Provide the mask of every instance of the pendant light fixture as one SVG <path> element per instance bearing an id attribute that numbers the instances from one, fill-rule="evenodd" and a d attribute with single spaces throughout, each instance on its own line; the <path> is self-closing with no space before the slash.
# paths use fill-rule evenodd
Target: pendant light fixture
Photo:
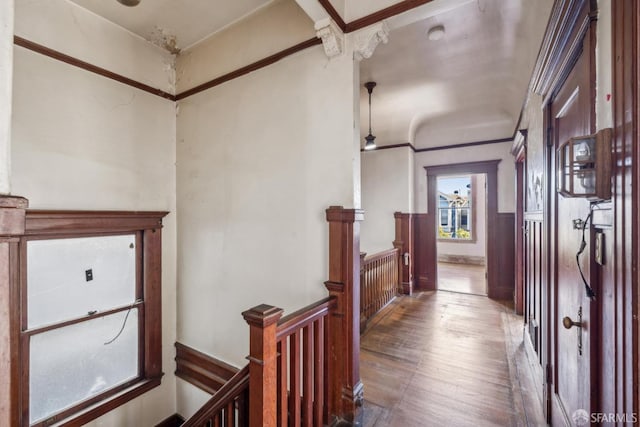
<path id="1" fill-rule="evenodd" d="M 375 140 L 376 136 L 372 135 L 371 126 L 371 96 L 373 89 L 376 85 L 376 82 L 371 81 L 364 84 L 368 92 L 369 100 L 369 133 L 365 138 L 366 142 L 364 148 L 366 150 L 371 150 L 376 148 Z"/>
<path id="2" fill-rule="evenodd" d="M 140 0 L 116 0 L 123 5 L 130 7 L 132 7 L 137 6 L 140 2 Z"/>

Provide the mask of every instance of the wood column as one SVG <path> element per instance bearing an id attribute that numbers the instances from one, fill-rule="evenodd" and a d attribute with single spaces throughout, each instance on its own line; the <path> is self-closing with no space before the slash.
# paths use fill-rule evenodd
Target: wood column
<path id="1" fill-rule="evenodd" d="M 398 291 L 400 294 L 411 295 L 413 291 L 413 276 L 414 278 L 413 265 L 414 250 L 413 241 L 413 215 L 408 213 L 394 212 L 395 224 L 395 239 L 392 245 L 399 250 L 399 262 L 398 266 L 399 272 L 399 287 Z M 405 254 L 409 254 L 407 263 L 405 265 Z"/>
<path id="2" fill-rule="evenodd" d="M 360 377 L 359 362 L 360 346 L 360 266 L 359 221 L 363 220 L 364 212 L 358 209 L 345 209 L 340 206 L 333 206 L 326 210 L 326 217 L 329 224 L 329 279 L 325 284 L 331 296 L 337 298 L 337 305 L 329 317 L 329 334 L 328 343 L 329 373 L 327 378 L 329 414 L 334 420 L 329 419 L 330 423 L 336 419 L 356 424 L 362 421 L 363 387 Z"/>
<path id="3" fill-rule="evenodd" d="M 19 371 L 19 239 L 24 233 L 25 227 L 25 211 L 28 206 L 28 201 L 22 197 L 0 196 L 0 426 L 12 426 L 19 425 L 20 394 Z"/>
<path id="4" fill-rule="evenodd" d="M 250 373 L 249 398 L 249 427 L 275 427 L 277 423 L 277 345 L 276 341 L 277 323 L 283 314 L 283 310 L 269 305 L 262 304 L 242 313 L 243 317 L 250 327 L 250 352 L 248 357 Z"/>

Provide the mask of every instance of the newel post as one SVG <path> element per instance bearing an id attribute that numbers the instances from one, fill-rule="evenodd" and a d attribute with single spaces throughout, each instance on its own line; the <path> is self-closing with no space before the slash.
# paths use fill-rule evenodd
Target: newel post
<path id="1" fill-rule="evenodd" d="M 0 195 L 0 425 L 9 426 L 20 425 L 19 408 L 20 385 L 19 380 L 20 371 L 19 362 L 19 314 L 18 309 L 20 300 L 19 293 L 19 239 L 24 234 L 26 222 L 25 218 L 28 201 L 22 197 L 4 196 Z"/>
<path id="2" fill-rule="evenodd" d="M 411 295 L 413 288 L 413 257 L 414 253 L 413 244 L 413 215 L 399 212 L 394 212 L 395 224 L 395 239 L 393 243 L 394 248 L 398 249 L 400 257 L 398 267 L 399 273 L 398 277 L 399 283 L 398 293 L 402 294 Z M 405 254 L 408 254 L 406 264 L 405 261 Z"/>
<path id="3" fill-rule="evenodd" d="M 249 427 L 275 427 L 277 423 L 277 345 L 276 341 L 277 323 L 283 314 L 283 310 L 269 305 L 262 304 L 242 313 L 243 317 L 250 327 L 250 351 L 248 356 L 250 373 L 249 396 Z"/>
<path id="4" fill-rule="evenodd" d="M 364 217 L 363 211 L 358 209 L 345 209 L 340 206 L 333 206 L 326 210 L 326 217 L 329 224 L 329 279 L 325 284 L 331 296 L 336 297 L 337 305 L 329 317 L 329 363 L 330 369 L 328 381 L 328 409 L 330 416 L 353 423 L 359 422 L 362 417 L 363 391 L 359 367 L 360 343 L 360 278 L 359 223 Z"/>

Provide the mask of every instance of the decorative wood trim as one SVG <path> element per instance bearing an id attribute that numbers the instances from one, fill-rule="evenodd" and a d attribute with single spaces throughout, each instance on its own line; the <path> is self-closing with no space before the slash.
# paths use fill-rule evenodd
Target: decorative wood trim
<path id="1" fill-rule="evenodd" d="M 136 212 L 124 211 L 101 211 L 27 210 L 26 215 L 26 225 L 25 236 L 31 236 L 36 235 L 40 236 L 65 234 L 66 235 L 75 235 L 126 232 L 134 232 L 138 230 L 150 230 L 162 228 L 162 218 L 170 212 L 163 211 Z"/>
<path id="2" fill-rule="evenodd" d="M 117 81 L 124 84 L 168 100 L 175 101 L 175 96 L 161 90 L 100 67 L 94 65 L 71 56 L 15 35 L 14 38 L 14 44 L 24 48 L 51 58 L 82 69 L 89 72 Z"/>
<path id="3" fill-rule="evenodd" d="M 168 417 L 156 425 L 155 427 L 180 427 L 185 421 L 184 416 L 183 418 L 180 414 L 176 413 Z"/>
<path id="4" fill-rule="evenodd" d="M 18 308 L 20 299 L 19 276 L 20 269 L 19 246 L 19 237 L 24 231 L 24 224 L 25 210 L 28 206 L 28 200 L 20 197 L 0 195 L 0 379 L 0 425 L 13 426 L 18 426 L 20 422 L 21 407 L 20 402 L 21 391 L 19 361 L 20 355 L 20 341 L 19 337 L 20 321 Z"/>
<path id="5" fill-rule="evenodd" d="M 405 0 L 363 17 L 346 24 L 346 33 L 353 32 L 383 20 L 405 12 L 431 2 L 433 0 Z"/>
<path id="6" fill-rule="evenodd" d="M 379 146 L 372 150 L 367 150 L 361 149 L 360 152 L 375 152 L 380 150 L 396 148 L 407 147 L 411 148 L 412 151 L 416 153 L 451 149 L 494 144 L 507 142 L 511 142 L 515 139 L 512 137 L 498 139 L 478 141 L 442 146 L 420 148 L 416 148 L 412 143 L 405 143 L 386 145 Z"/>
<path id="7" fill-rule="evenodd" d="M 544 96 L 549 95 L 550 88 L 559 87 L 558 82 L 564 80 L 566 74 L 571 68 L 566 65 L 577 58 L 576 54 L 567 54 L 573 51 L 580 53 L 575 42 L 580 42 L 588 29 L 590 20 L 595 19 L 595 15 L 589 15 L 588 9 L 585 5 L 588 0 L 566 0 L 564 1 L 556 1 L 553 7 L 551 15 L 532 75 L 530 87 L 538 94 Z"/>
<path id="8" fill-rule="evenodd" d="M 415 255 L 414 246 L 413 214 L 408 213 L 394 212 L 395 228 L 395 239 L 392 245 L 399 250 L 399 282 L 400 280 L 399 293 L 407 295 L 412 295 L 414 283 L 414 267 L 415 263 L 414 259 Z M 408 254 L 408 262 L 405 266 L 404 258 L 404 254 Z"/>
<path id="9" fill-rule="evenodd" d="M 180 378 L 208 393 L 213 394 L 238 372 L 238 368 L 224 362 L 181 343 L 175 342 L 176 352 L 176 368 L 175 375 Z"/>
<path id="10" fill-rule="evenodd" d="M 317 0 L 320 4 L 339 27 L 343 33 L 347 33 L 347 25 L 340 15 L 333 6 L 329 0 Z"/>
<path id="11" fill-rule="evenodd" d="M 104 235 L 119 234 L 124 231 L 135 233 L 138 248 L 136 261 L 140 269 L 136 294 L 139 298 L 144 294 L 144 302 L 138 303 L 142 321 L 139 340 L 140 372 L 138 377 L 92 398 L 76 404 L 35 425 L 42 426 L 56 422 L 62 425 L 83 425 L 159 385 L 162 377 L 161 318 L 161 221 L 167 212 L 156 212 L 60 211 L 32 211 L 26 210 L 22 236 L 14 236 L 9 245 L 9 275 L 4 274 L 0 267 L 0 292 L 6 287 L 9 292 L 7 300 L 9 319 L 0 325 L 9 324 L 9 343 L 7 347 L 12 356 L 8 364 L 10 381 L 2 382 L 2 387 L 7 385 L 10 398 L 9 408 L 0 407 L 0 422 L 10 419 L 10 425 L 28 425 L 28 406 L 29 398 L 28 381 L 29 357 L 28 338 L 35 332 L 26 330 L 26 294 L 23 287 L 26 276 L 22 273 L 26 266 L 26 242 L 32 239 L 74 237 L 80 235 Z M 0 235 L 0 258 L 5 255 L 3 243 Z M 0 306 L 0 316 L 6 310 Z M 4 368 L 4 360 L 0 359 L 0 366 Z M 125 310 L 121 307 L 112 312 Z M 20 202 L 19 206 L 25 206 L 25 202 Z M 117 220 L 123 221 L 119 227 Z M 4 283 L 5 275 L 9 279 Z"/>
<path id="12" fill-rule="evenodd" d="M 488 140 L 479 141 L 457 144 L 450 145 L 446 146 L 441 146 L 413 149 L 416 153 L 442 150 L 458 148 L 462 148 L 474 146 L 487 145 L 508 142 L 512 142 L 514 137 L 507 137 L 507 138 Z"/>
<path id="13" fill-rule="evenodd" d="M 487 260 L 487 273 L 488 297 L 495 299 L 513 299 L 513 294 L 515 273 L 514 246 L 514 213 L 498 213 L 497 186 L 497 169 L 501 159 L 485 161 L 426 166 L 428 201 L 428 212 L 422 228 L 427 227 L 416 238 L 415 245 L 420 248 L 421 256 L 425 257 L 425 264 L 421 273 L 427 278 L 426 290 L 431 290 L 437 282 L 436 245 L 435 235 L 437 210 L 434 196 L 437 191 L 437 176 L 443 174 L 464 174 L 485 173 L 487 177 Z M 419 276 L 418 286 L 421 285 Z"/>
<path id="14" fill-rule="evenodd" d="M 636 0 L 612 1 L 612 40 L 613 118 L 614 128 L 612 145 L 613 159 L 612 184 L 613 230 L 608 234 L 611 256 L 605 265 L 600 301 L 603 337 L 599 342 L 601 369 L 601 410 L 638 415 L 640 408 L 639 384 L 640 342 L 639 308 L 640 302 L 640 216 L 640 3 Z"/>
<path id="15" fill-rule="evenodd" d="M 238 69 L 228 73 L 180 93 L 174 98 L 178 101 L 198 93 L 209 89 L 229 81 L 270 65 L 298 52 L 314 46 L 322 44 L 322 40 L 316 37 L 314 37 L 289 48 L 285 49 L 270 56 Z"/>

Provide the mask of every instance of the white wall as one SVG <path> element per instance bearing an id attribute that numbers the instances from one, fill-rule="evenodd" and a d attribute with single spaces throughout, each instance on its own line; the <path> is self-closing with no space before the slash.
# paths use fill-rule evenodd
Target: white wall
<path id="1" fill-rule="evenodd" d="M 318 46 L 299 53 L 261 70 L 191 97 L 179 103 L 178 132 L 179 279 L 179 308 L 178 335 L 180 341 L 239 366 L 244 365 L 248 349 L 248 328 L 239 313 L 257 304 L 268 303 L 289 310 L 299 308 L 326 295 L 328 229 L 324 211 L 330 205 L 352 206 L 354 190 L 352 169 L 357 153 L 350 136 L 353 132 L 353 61 L 346 56 L 327 65 L 322 47 Z"/>
<path id="2" fill-rule="evenodd" d="M 316 36 L 313 23 L 305 13 L 293 0 L 277 0 L 268 6 L 261 9 L 249 16 L 191 47 L 181 52 L 177 59 L 177 80 L 178 92 L 182 92 L 193 87 L 267 57 Z"/>
<path id="3" fill-rule="evenodd" d="M 10 152 L 11 120 L 13 57 L 14 8 L 14 0 L 3 0 L 0 5 L 0 194 L 9 194 L 11 189 L 10 180 Z"/>
<path id="4" fill-rule="evenodd" d="M 365 211 L 365 219 L 361 225 L 361 237 L 360 241 L 361 251 L 373 254 L 393 247 L 392 243 L 395 239 L 395 227 L 394 212 L 412 213 L 413 207 L 413 152 L 408 146 L 388 149 L 361 152 L 362 207 Z"/>
<path id="5" fill-rule="evenodd" d="M 427 212 L 427 180 L 425 166 L 430 166 L 502 159 L 498 166 L 498 212 L 514 212 L 515 204 L 515 166 L 513 157 L 510 153 L 511 142 L 500 143 L 424 152 L 415 153 L 415 162 L 416 210 L 419 214 Z"/>
<path id="6" fill-rule="evenodd" d="M 486 258 L 486 191 L 485 187 L 486 179 L 486 174 L 475 174 L 473 180 L 472 186 L 473 190 L 472 199 L 472 216 L 473 232 L 475 240 L 469 242 L 461 240 L 453 242 L 438 240 L 437 245 L 438 258 L 444 255 L 457 255 Z"/>
<path id="7" fill-rule="evenodd" d="M 172 212 L 165 218 L 163 234 L 163 302 L 163 376 L 162 385 L 89 424 L 105 426 L 151 426 L 176 412 L 174 355 L 176 305 L 175 106 L 172 102 L 16 46 L 14 53 L 14 84 L 12 134 L 12 171 L 13 193 L 29 198 L 31 208 L 69 209 L 166 210 Z M 72 54 L 86 61 L 94 61 L 111 70 L 129 71 L 130 78 L 154 68 L 167 59 L 160 51 L 114 25 L 96 22 L 97 17 L 65 1 L 45 0 L 17 3 L 16 18 L 16 34 L 56 49 L 74 47 Z M 160 71 L 148 75 L 147 81 L 159 84 L 171 78 Z"/>

